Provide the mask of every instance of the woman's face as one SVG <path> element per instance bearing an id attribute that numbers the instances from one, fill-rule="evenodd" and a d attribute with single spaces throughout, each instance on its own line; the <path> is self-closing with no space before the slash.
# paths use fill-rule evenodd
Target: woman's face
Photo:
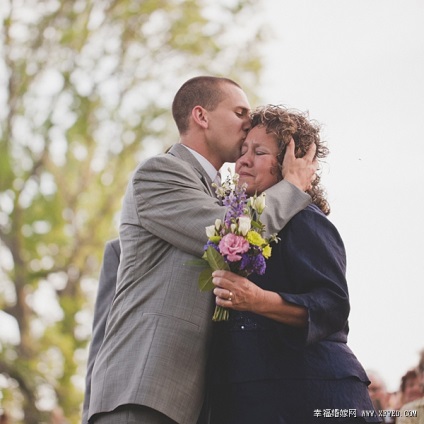
<path id="1" fill-rule="evenodd" d="M 279 181 L 278 175 L 279 173 L 277 159 L 278 151 L 278 147 L 276 139 L 274 135 L 268 134 L 263 126 L 257 126 L 250 130 L 241 148 L 241 157 L 236 161 L 235 170 L 240 177 L 240 183 L 247 183 L 247 189 L 246 191 L 248 195 L 259 194 Z"/>

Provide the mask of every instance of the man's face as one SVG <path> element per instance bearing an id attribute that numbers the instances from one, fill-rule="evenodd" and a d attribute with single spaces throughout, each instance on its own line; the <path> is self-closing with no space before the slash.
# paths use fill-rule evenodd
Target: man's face
<path id="1" fill-rule="evenodd" d="M 239 156 L 242 144 L 250 127 L 250 120 L 249 116 L 250 106 L 245 93 L 238 87 L 231 84 L 225 84 L 224 89 L 226 94 L 224 100 L 212 111 L 208 111 L 209 122 L 208 129 L 206 133 L 208 146 L 209 151 L 222 162 L 235 162 Z"/>

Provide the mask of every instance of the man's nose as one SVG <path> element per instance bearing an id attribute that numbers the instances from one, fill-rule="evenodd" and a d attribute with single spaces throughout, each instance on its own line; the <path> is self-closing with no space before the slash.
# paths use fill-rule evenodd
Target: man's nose
<path id="1" fill-rule="evenodd" d="M 250 130 L 251 126 L 251 122 L 250 117 L 246 116 L 248 117 L 245 117 L 245 119 L 243 123 L 243 129 L 246 133 Z"/>

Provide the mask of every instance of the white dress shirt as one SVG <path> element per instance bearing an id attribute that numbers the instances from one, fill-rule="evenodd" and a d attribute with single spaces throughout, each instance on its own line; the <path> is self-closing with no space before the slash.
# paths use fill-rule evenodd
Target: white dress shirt
<path id="1" fill-rule="evenodd" d="M 219 177 L 219 185 L 220 183 L 220 175 L 219 173 L 211 163 L 203 156 L 194 150 L 184 145 L 183 146 L 190 151 L 203 168 L 213 182 L 217 182 L 217 177 Z"/>

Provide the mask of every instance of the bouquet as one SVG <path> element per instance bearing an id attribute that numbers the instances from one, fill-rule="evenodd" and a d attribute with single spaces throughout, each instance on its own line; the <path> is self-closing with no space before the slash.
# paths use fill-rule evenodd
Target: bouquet
<path id="1" fill-rule="evenodd" d="M 239 186 L 239 174 L 230 174 L 221 186 L 215 186 L 217 196 L 227 208 L 224 221 L 217 219 L 213 225 L 206 227 L 206 233 L 209 239 L 205 247 L 205 252 L 202 258 L 209 266 L 200 273 L 199 280 L 199 288 L 203 291 L 213 291 L 212 274 L 214 270 L 228 270 L 245 277 L 253 273 L 263 275 L 267 266 L 265 260 L 270 257 L 272 248 L 269 244 L 273 241 L 278 242 L 277 236 L 273 235 L 267 239 L 263 237 L 265 226 L 260 222 L 260 217 L 265 208 L 265 193 L 247 198 L 246 192 L 246 184 Z M 213 317 L 213 321 L 224 321 L 229 319 L 229 310 L 217 305 Z"/>

